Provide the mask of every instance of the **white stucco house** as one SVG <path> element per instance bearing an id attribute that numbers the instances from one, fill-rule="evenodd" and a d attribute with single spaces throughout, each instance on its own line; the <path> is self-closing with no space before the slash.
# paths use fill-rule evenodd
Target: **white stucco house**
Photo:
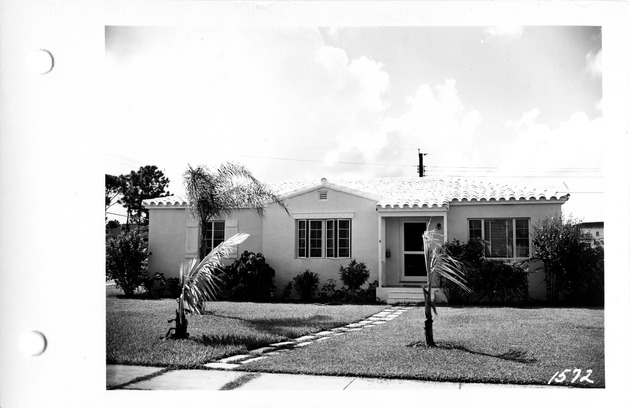
<path id="1" fill-rule="evenodd" d="M 360 180 L 331 180 L 287 182 L 272 186 L 286 203 L 289 214 L 275 204 L 270 204 L 262 218 L 249 209 L 237 209 L 228 218 L 212 220 L 206 237 L 200 237 L 198 222 L 190 215 L 185 198 L 175 196 L 144 200 L 143 204 L 150 212 L 149 237 L 149 271 L 177 277 L 181 261 L 196 257 L 200 239 L 206 239 L 210 249 L 224 239 L 238 232 L 246 232 L 251 236 L 239 246 L 237 256 L 244 251 L 262 252 L 276 272 L 275 282 L 279 291 L 299 273 L 307 269 L 319 274 L 321 284 L 330 278 L 339 281 L 339 267 L 354 258 L 366 264 L 371 273 L 369 281 L 378 280 L 377 298 L 391 303 L 423 299 L 421 288 L 427 278 L 423 258 L 422 232 L 433 228 L 447 241 L 455 239 L 465 242 L 474 237 L 480 237 L 489 242 L 486 252 L 488 258 L 510 260 L 527 259 L 532 253 L 531 235 L 533 224 L 546 216 L 560 212 L 569 195 L 562 192 L 537 188 L 512 186 L 485 180 L 422 178 L 375 178 Z M 544 299 L 546 292 L 543 272 L 529 274 L 529 294 L 531 299 Z M 437 290 L 437 301 L 443 295 Z"/>

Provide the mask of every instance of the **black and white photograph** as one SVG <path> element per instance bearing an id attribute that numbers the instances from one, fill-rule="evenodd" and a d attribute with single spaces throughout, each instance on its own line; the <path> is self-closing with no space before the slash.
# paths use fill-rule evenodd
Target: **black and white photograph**
<path id="1" fill-rule="evenodd" d="M 106 2 L 100 18 L 85 18 L 84 29 L 98 39 L 83 58 L 67 56 L 82 49 L 62 46 L 81 31 L 44 37 L 60 27 L 22 33 L 24 47 L 8 46 L 0 57 L 16 55 L 29 67 L 1 82 L 17 102 L 2 97 L 2 145 L 3 270 L 2 287 L 3 317 L 12 320 L 2 337 L 2 390 L 10 388 L 7 406 L 20 399 L 9 368 L 25 379 L 33 369 L 50 379 L 61 365 L 85 367 L 92 380 L 71 369 L 43 388 L 51 392 L 86 384 L 76 401 L 103 396 L 98 406 L 176 404 L 180 397 L 197 402 L 190 391 L 216 392 L 220 404 L 322 404 L 308 393 L 340 393 L 339 405 L 378 405 L 396 403 L 469 403 L 472 396 L 525 406 L 532 399 L 552 403 L 597 401 L 622 385 L 629 352 L 620 346 L 628 339 L 628 229 L 627 52 L 618 34 L 626 32 L 612 11 L 628 12 L 627 4 L 586 9 L 544 4 L 538 10 L 529 2 L 492 7 L 474 2 L 431 6 L 427 2 L 163 2 L 116 5 Z M 24 320 L 17 318 L 18 304 L 28 303 Z M 298 399 L 280 402 L 289 392 L 300 392 Z M 24 287 L 43 286 L 36 296 Z"/>

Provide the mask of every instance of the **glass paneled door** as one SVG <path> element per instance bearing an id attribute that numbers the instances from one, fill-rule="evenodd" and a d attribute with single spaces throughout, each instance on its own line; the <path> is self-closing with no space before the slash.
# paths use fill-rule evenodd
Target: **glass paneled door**
<path id="1" fill-rule="evenodd" d="M 424 257 L 424 245 L 422 237 L 427 228 L 427 222 L 403 221 L 403 254 L 402 256 L 403 260 L 402 281 L 426 281 L 427 275 Z"/>

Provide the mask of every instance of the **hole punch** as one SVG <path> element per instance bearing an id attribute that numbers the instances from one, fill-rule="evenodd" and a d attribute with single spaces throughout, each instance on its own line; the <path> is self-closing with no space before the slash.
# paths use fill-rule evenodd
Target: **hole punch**
<path id="1" fill-rule="evenodd" d="M 45 351 L 47 346 L 47 342 L 46 338 L 44 334 L 38 331 L 33 330 L 25 333 L 21 336 L 19 345 L 21 350 L 24 354 L 32 356 L 36 356 L 40 355 Z"/>
<path id="2" fill-rule="evenodd" d="M 30 53 L 28 60 L 28 64 L 29 70 L 33 73 L 41 75 L 45 75 L 52 71 L 54 67 L 54 58 L 51 52 L 45 49 L 39 49 Z"/>

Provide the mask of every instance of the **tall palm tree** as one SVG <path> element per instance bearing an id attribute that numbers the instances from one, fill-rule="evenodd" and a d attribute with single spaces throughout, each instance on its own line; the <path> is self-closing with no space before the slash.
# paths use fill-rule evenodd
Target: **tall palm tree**
<path id="1" fill-rule="evenodd" d="M 204 258 L 199 262 L 196 258 L 189 263 L 183 262 L 180 268 L 181 293 L 177 300 L 178 306 L 175 319 L 169 320 L 169 323 L 175 321 L 176 326 L 169 329 L 166 336 L 177 339 L 188 338 L 188 321 L 185 314 L 201 314 L 203 310 L 203 301 L 215 300 L 221 281 L 220 274 L 222 270 L 221 258 L 226 258 L 234 252 L 236 246 L 244 241 L 250 235 L 241 233 L 231 237 L 217 246 Z"/>
<path id="2" fill-rule="evenodd" d="M 427 272 L 428 283 L 427 287 L 423 287 L 425 299 L 425 337 L 427 347 L 436 347 L 433 336 L 433 323 L 432 310 L 437 314 L 434 303 L 432 299 L 432 284 L 435 279 L 440 276 L 456 284 L 465 291 L 471 293 L 472 289 L 468 287 L 465 276 L 463 272 L 463 264 L 451 256 L 440 244 L 435 241 L 436 234 L 434 230 L 428 230 L 423 233 L 424 253 Z"/>
<path id="3" fill-rule="evenodd" d="M 275 203 L 288 212 L 285 204 L 269 187 L 257 180 L 247 168 L 240 164 L 228 162 L 223 164 L 215 171 L 210 171 L 204 166 L 198 166 L 194 168 L 189 164 L 184 174 L 184 181 L 190 210 L 199 221 L 201 236 L 198 252 L 199 259 L 204 257 L 207 251 L 205 239 L 207 224 L 212 218 L 229 215 L 233 210 L 245 208 L 255 210 L 259 216 L 264 216 L 264 207 L 270 203 Z"/>

